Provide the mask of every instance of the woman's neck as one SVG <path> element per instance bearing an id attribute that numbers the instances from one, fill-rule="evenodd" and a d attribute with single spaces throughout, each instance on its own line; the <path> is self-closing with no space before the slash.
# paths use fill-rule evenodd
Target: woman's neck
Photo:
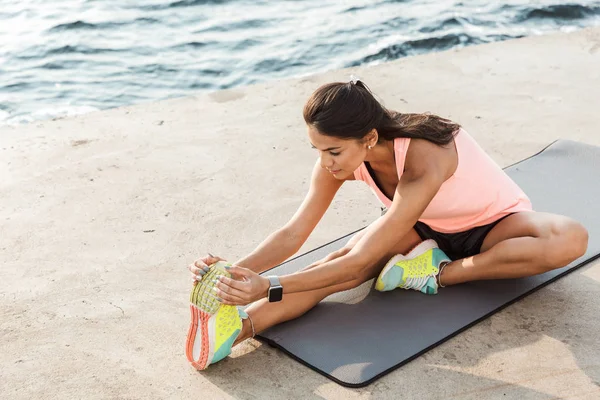
<path id="1" fill-rule="evenodd" d="M 385 169 L 395 165 L 394 142 L 385 140 L 373 147 L 372 149 L 368 150 L 367 156 L 366 156 L 364 161 L 369 163 L 374 169 Z"/>

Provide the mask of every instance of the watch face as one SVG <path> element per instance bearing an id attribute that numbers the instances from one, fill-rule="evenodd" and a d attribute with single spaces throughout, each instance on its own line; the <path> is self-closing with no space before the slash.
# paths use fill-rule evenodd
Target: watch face
<path id="1" fill-rule="evenodd" d="M 280 285 L 279 287 L 271 287 L 269 290 L 268 296 L 269 302 L 277 302 L 282 300 L 283 294 L 283 289 Z"/>

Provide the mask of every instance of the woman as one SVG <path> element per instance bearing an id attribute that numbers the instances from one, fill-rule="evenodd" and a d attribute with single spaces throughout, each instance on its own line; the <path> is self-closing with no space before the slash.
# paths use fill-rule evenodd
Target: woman
<path id="1" fill-rule="evenodd" d="M 310 140 L 320 156 L 313 170 L 309 192 L 297 212 L 286 225 L 269 236 L 254 252 L 230 266 L 221 259 L 210 255 L 188 266 L 196 283 L 192 293 L 192 322 L 188 336 L 187 349 L 188 360 L 199 370 L 227 356 L 234 345 L 273 325 L 298 317 L 329 295 L 356 287 L 377 276 L 375 290 L 386 291 L 400 288 L 418 290 L 426 294 L 435 294 L 440 287 L 476 280 L 526 277 L 565 266 L 585 253 L 588 240 L 587 231 L 581 224 L 564 216 L 534 212 L 527 196 L 458 124 L 433 115 L 398 113 L 384 108 L 361 81 L 345 83 L 331 83 L 318 88 L 307 101 L 303 111 Z M 276 277 L 265 277 L 257 274 L 282 262 L 299 250 L 327 209 L 341 185 L 347 180 L 361 180 L 367 183 L 387 208 L 387 212 L 353 238 L 340 250 L 294 274 Z M 251 304 L 244 313 L 235 306 Z"/>

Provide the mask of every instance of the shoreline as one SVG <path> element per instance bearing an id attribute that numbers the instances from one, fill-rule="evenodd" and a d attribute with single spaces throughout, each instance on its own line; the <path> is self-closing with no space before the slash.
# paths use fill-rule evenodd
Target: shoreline
<path id="1" fill-rule="evenodd" d="M 224 89 L 214 88 L 207 90 L 195 91 L 184 87 L 172 91 L 179 94 L 175 97 L 163 96 L 159 98 L 140 97 L 139 102 L 106 107 L 106 103 L 113 103 L 110 98 L 104 99 L 101 105 L 93 102 L 80 105 L 61 104 L 60 99 L 56 99 L 58 104 L 53 102 L 40 104 L 34 110 L 30 110 L 26 113 L 12 109 L 16 114 L 0 109 L 0 127 L 6 126 L 19 127 L 32 123 L 56 120 L 86 115 L 91 112 L 106 111 L 116 108 L 128 107 L 163 101 L 173 98 L 180 98 L 213 93 Z M 512 32 L 514 36 L 508 33 L 499 33 L 491 35 L 505 38 L 475 44 L 471 43 L 462 43 L 446 49 L 433 47 L 420 54 L 406 53 L 402 57 L 391 60 L 378 60 L 373 63 L 365 61 L 363 67 L 368 68 L 384 63 L 395 62 L 407 58 L 423 55 L 448 51 L 459 50 L 463 48 L 503 42 L 507 40 L 513 40 L 521 38 L 533 38 L 541 36 L 573 33 L 581 30 L 594 28 L 594 26 L 555 26 L 553 31 L 542 25 L 541 30 L 531 28 L 530 32 L 523 26 L 521 31 L 515 27 L 507 32 Z M 330 63 L 323 69 L 318 69 L 310 72 L 302 71 L 297 71 L 286 76 L 282 76 L 277 72 L 273 75 L 279 78 L 269 78 L 268 75 L 258 80 L 256 84 L 277 82 L 281 80 L 299 80 L 306 76 L 320 75 L 338 69 L 339 65 Z M 465 35 L 470 38 L 474 33 L 471 28 L 460 32 L 441 32 L 437 35 L 431 36 L 425 33 L 418 34 L 414 37 L 406 37 L 407 41 L 397 46 L 401 47 L 416 45 L 424 41 L 439 40 L 447 40 L 448 35 L 460 37 Z M 546 5 L 539 9 L 534 9 L 539 11 L 558 12 L 551 6 Z M 246 83 L 241 86 L 234 86 L 233 89 L 246 87 L 250 83 Z M 568 5 L 564 7 L 580 7 L 587 8 L 583 5 Z M 380 53 L 366 55 L 365 59 L 375 56 Z M 85 86 L 77 89 L 84 92 L 88 91 Z M 378 51 L 390 51 L 389 46 Z M 483 35 L 482 40 L 486 38 L 484 31 L 478 32 Z M 55 84 L 61 87 L 61 81 Z M 149 89 L 143 85 L 142 90 Z M 455 20 L 452 18 L 444 23 Z M 29 122 L 15 122 L 26 120 Z M 476 34 L 473 38 L 479 39 Z M 352 69 L 350 66 L 345 69 Z"/>

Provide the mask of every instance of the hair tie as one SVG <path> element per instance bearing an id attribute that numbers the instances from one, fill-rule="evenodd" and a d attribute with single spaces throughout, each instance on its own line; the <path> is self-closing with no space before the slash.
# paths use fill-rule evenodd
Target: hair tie
<path id="1" fill-rule="evenodd" d="M 350 74 L 350 83 L 354 84 L 355 86 L 360 80 L 360 78 L 352 74 L 351 76 Z"/>

